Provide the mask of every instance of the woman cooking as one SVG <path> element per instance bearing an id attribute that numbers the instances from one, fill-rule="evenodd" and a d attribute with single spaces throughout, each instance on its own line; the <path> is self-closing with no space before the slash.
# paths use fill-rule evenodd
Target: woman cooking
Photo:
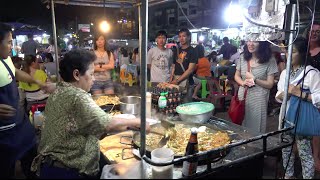
<path id="1" fill-rule="evenodd" d="M 39 155 L 35 158 L 31 169 L 40 173 L 40 178 L 77 178 L 98 177 L 100 171 L 99 166 L 100 153 L 99 146 L 99 139 L 103 134 L 118 131 L 126 130 L 128 126 L 133 127 L 139 126 L 141 120 L 135 119 L 130 121 L 119 118 L 113 118 L 102 110 L 93 100 L 88 92 L 93 84 L 94 80 L 94 62 L 96 57 L 93 53 L 83 50 L 73 50 L 66 54 L 64 58 L 60 63 L 60 76 L 64 81 L 57 84 L 57 89 L 49 96 L 45 112 L 46 119 L 39 146 Z"/>

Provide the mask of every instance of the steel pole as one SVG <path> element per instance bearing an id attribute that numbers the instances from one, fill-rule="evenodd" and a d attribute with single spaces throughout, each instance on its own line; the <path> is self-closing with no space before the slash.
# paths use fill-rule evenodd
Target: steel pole
<path id="1" fill-rule="evenodd" d="M 56 25 L 55 17 L 54 0 L 51 0 L 51 10 L 52 20 L 53 34 L 54 42 L 55 52 L 54 57 L 55 55 L 56 71 L 56 75 L 58 83 L 60 81 L 59 68 L 58 50 L 57 40 Z"/>
<path id="2" fill-rule="evenodd" d="M 145 154 L 146 148 L 146 101 L 147 83 L 146 85 L 147 79 L 147 65 L 146 61 L 147 57 L 147 48 L 148 20 L 148 1 L 144 0 L 142 0 L 140 5 L 138 6 L 139 10 L 139 29 L 140 35 L 139 39 L 141 39 L 139 47 L 140 51 L 140 60 L 141 64 L 140 68 L 141 84 L 141 131 L 141 141 L 140 154 L 142 158 Z"/>
<path id="3" fill-rule="evenodd" d="M 291 66 L 292 56 L 292 51 L 293 45 L 292 45 L 294 38 L 294 36 L 296 32 L 294 31 L 295 29 L 296 11 L 296 4 L 292 4 L 290 27 L 291 32 L 290 30 L 289 40 L 288 44 L 289 44 L 288 48 L 288 52 L 286 66 L 286 73 L 285 82 L 284 93 L 283 104 L 281 107 L 281 112 L 279 116 L 279 129 L 285 128 L 284 127 L 284 119 L 286 112 L 288 97 L 288 93 L 290 77 Z"/>

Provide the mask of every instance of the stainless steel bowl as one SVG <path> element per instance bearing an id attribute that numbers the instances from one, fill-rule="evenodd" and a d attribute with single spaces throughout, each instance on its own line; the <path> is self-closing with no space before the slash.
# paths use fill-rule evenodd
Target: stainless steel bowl
<path id="1" fill-rule="evenodd" d="M 202 102 L 191 102 L 193 103 L 188 103 L 179 105 L 176 109 L 178 114 L 179 114 L 180 119 L 183 121 L 191 123 L 204 123 L 208 121 L 212 115 L 214 109 L 214 105 L 212 103 Z M 182 108 L 184 107 L 195 108 L 196 111 L 192 111 L 191 109 L 187 110 L 183 110 Z"/>
<path id="2" fill-rule="evenodd" d="M 209 120 L 212 115 L 212 111 L 209 111 L 209 112 L 201 114 L 195 115 L 183 114 L 179 113 L 180 119 L 185 122 L 196 123 L 205 123 Z"/>
<path id="3" fill-rule="evenodd" d="M 141 97 L 137 96 L 125 96 L 120 98 L 120 111 L 124 114 L 131 114 L 136 115 L 140 114 L 140 109 Z"/>

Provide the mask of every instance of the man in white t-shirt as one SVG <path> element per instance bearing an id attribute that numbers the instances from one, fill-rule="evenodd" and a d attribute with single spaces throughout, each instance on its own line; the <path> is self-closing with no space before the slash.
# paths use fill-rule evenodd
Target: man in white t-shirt
<path id="1" fill-rule="evenodd" d="M 151 82 L 157 82 L 155 83 L 162 82 L 168 82 L 170 77 L 170 68 L 172 64 L 173 60 L 173 53 L 170 49 L 166 49 L 165 46 L 167 38 L 167 33 L 164 31 L 159 31 L 156 36 L 157 47 L 155 47 L 149 50 L 148 53 L 147 63 L 151 73 Z"/>

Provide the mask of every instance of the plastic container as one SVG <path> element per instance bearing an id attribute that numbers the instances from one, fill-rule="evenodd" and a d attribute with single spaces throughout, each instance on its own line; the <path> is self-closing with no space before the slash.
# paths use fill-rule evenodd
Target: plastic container
<path id="1" fill-rule="evenodd" d="M 165 92 L 162 92 L 161 94 L 160 92 L 160 96 L 158 100 L 158 107 L 161 109 L 165 108 L 167 105 L 167 100 L 166 95 L 169 93 Z"/>
<path id="2" fill-rule="evenodd" d="M 147 118 L 151 118 L 151 114 L 152 104 L 152 94 L 149 92 L 147 92 L 146 95 L 146 116 Z"/>
<path id="3" fill-rule="evenodd" d="M 43 124 L 44 118 L 44 117 L 41 111 L 38 110 L 34 112 L 33 121 L 34 127 L 37 128 L 41 128 Z"/>
<path id="4" fill-rule="evenodd" d="M 174 153 L 171 149 L 167 148 L 156 148 L 158 149 L 154 149 L 151 153 L 151 160 L 158 163 L 162 163 L 171 162 L 174 158 Z M 172 179 L 173 177 L 173 165 L 169 165 L 167 166 L 152 166 L 152 178 L 155 179 Z"/>

